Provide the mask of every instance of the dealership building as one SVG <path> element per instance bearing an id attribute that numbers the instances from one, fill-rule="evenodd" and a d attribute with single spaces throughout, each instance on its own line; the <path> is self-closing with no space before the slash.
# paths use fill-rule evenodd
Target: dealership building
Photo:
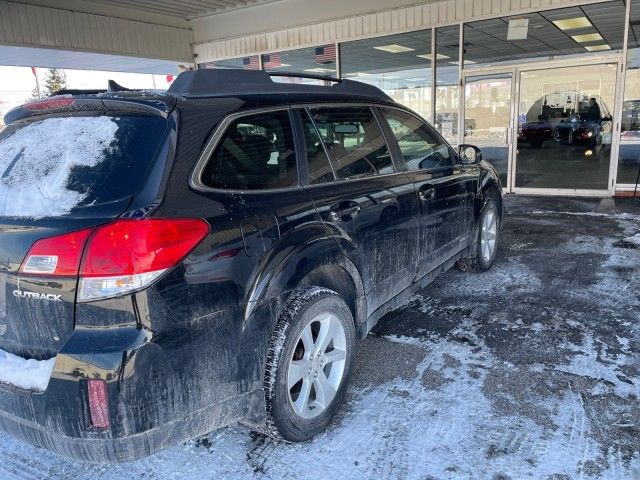
<path id="1" fill-rule="evenodd" d="M 378 86 L 396 101 L 410 107 L 434 124 L 451 145 L 476 144 L 498 169 L 506 192 L 551 195 L 611 196 L 633 193 L 640 170 L 640 0 L 579 1 L 575 0 L 451 0 L 417 3 L 407 0 L 356 0 L 351 2 L 306 0 L 92 0 L 0 2 L 0 65 L 13 65 L 172 73 L 181 65 L 196 68 L 224 68 L 255 69 L 357 80 Z M 319 80 L 282 77 L 278 81 L 310 82 Z"/>

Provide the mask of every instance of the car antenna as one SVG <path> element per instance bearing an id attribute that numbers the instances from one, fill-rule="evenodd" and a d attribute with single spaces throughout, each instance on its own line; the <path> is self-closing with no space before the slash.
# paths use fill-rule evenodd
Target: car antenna
<path id="1" fill-rule="evenodd" d="M 108 85 L 107 92 L 116 92 L 127 91 L 131 91 L 131 89 L 125 87 L 120 85 L 116 82 L 113 80 L 108 80 Z"/>

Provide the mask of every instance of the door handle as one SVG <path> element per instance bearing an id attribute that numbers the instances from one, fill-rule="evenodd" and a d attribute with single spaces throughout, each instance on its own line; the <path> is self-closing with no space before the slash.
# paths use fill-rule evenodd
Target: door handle
<path id="1" fill-rule="evenodd" d="M 434 187 L 428 186 L 424 186 L 419 189 L 418 195 L 419 197 L 422 201 L 430 201 L 434 199 L 436 195 L 436 192 Z"/>
<path id="2" fill-rule="evenodd" d="M 348 201 L 344 202 L 341 202 L 330 207 L 329 213 L 331 220 L 336 221 L 348 221 L 354 219 L 360 212 L 361 208 L 356 202 L 352 201 Z"/>

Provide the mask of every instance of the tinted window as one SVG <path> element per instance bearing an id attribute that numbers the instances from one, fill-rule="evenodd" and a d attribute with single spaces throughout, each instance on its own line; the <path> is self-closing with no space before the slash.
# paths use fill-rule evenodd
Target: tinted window
<path id="1" fill-rule="evenodd" d="M 380 174 L 393 173 L 392 161 L 386 143 L 379 126 L 370 108 L 366 107 L 355 107 L 353 108 L 319 108 L 310 110 L 313 119 L 321 136 L 331 161 L 336 177 L 340 179 L 357 178 Z"/>
<path id="2" fill-rule="evenodd" d="M 293 139 L 288 111 L 278 111 L 247 116 L 234 121 L 227 129 L 219 142 L 202 175 L 203 184 L 210 187 L 242 190 L 291 187 L 297 184 L 297 174 Z"/>
<path id="3" fill-rule="evenodd" d="M 119 117 L 101 116 L 78 116 L 52 117 L 41 120 L 19 122 L 7 126 L 0 134 L 0 215 L 13 216 L 48 217 L 67 214 L 76 207 L 104 203 L 130 196 L 141 188 L 159 147 L 168 132 L 166 119 L 160 117 L 124 115 Z"/>
<path id="4" fill-rule="evenodd" d="M 317 184 L 335 180 L 335 176 L 331 165 L 327 157 L 326 152 L 315 125 L 311 120 L 305 110 L 301 111 L 302 125 L 305 138 L 305 145 L 308 164 L 309 184 Z"/>
<path id="5" fill-rule="evenodd" d="M 383 115 L 387 121 L 397 141 L 405 161 L 409 170 L 425 169 L 451 166 L 453 162 L 451 151 L 445 141 L 432 129 L 416 116 L 396 109 L 382 109 Z"/>

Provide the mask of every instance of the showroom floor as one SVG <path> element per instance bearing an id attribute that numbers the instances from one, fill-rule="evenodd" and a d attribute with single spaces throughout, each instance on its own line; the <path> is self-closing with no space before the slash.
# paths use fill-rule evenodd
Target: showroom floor
<path id="1" fill-rule="evenodd" d="M 20 443 L 0 433 L 0 478 L 149 478 L 368 479 L 438 479 L 442 478 L 515 479 L 640 478 L 640 283 L 640 201 L 548 199 L 528 197 L 509 197 L 500 257 L 492 270 L 481 275 L 449 271 L 400 310 L 388 314 L 361 345 L 346 408 L 331 430 L 308 444 L 288 445 L 250 433 L 242 427 L 227 428 L 132 464 L 113 466 L 83 466 Z"/>
<path id="2" fill-rule="evenodd" d="M 565 142 L 559 143 L 553 140 L 547 140 L 541 148 L 533 148 L 527 144 L 519 145 L 516 163 L 516 187 L 531 188 L 563 188 L 601 190 L 607 190 L 608 185 L 611 150 L 608 145 L 591 148 L 581 145 L 570 145 Z"/>

